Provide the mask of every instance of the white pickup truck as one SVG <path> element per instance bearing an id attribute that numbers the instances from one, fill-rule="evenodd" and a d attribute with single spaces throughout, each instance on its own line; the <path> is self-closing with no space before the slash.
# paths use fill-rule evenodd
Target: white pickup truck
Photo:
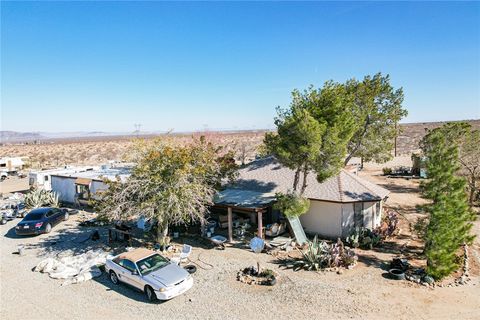
<path id="1" fill-rule="evenodd" d="M 122 282 L 131 286 L 144 292 L 149 301 L 160 300 L 168 300 L 177 296 L 189 290 L 193 285 L 193 278 L 187 271 L 168 259 L 151 250 L 143 248 L 140 248 L 117 255 L 111 259 L 107 259 L 105 267 L 111 281 L 115 284 Z"/>

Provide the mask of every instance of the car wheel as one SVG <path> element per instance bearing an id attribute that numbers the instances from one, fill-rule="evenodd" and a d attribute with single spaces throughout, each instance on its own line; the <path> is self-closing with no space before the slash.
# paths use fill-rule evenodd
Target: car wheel
<path id="1" fill-rule="evenodd" d="M 46 226 L 45 231 L 45 233 L 50 233 L 52 228 L 51 224 L 49 222 Z"/>
<path id="2" fill-rule="evenodd" d="M 145 289 L 145 294 L 148 300 L 148 301 L 152 302 L 156 300 L 158 300 L 157 299 L 156 295 L 154 291 L 150 286 L 146 286 Z"/>
<path id="3" fill-rule="evenodd" d="M 0 223 L 1 225 L 5 225 L 7 222 L 7 220 L 5 219 L 1 219 Z"/>
<path id="4" fill-rule="evenodd" d="M 64 221 L 67 221 L 69 218 L 69 214 L 67 211 L 64 216 Z"/>
<path id="5" fill-rule="evenodd" d="M 110 271 L 110 279 L 112 283 L 116 285 L 119 284 L 119 280 L 115 272 L 114 271 Z"/>

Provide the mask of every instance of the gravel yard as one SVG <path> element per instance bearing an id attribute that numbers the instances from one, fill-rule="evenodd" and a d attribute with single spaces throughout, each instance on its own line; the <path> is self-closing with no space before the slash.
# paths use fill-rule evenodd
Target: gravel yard
<path id="1" fill-rule="evenodd" d="M 188 319 L 300 319 L 313 318 L 338 319 L 480 319 L 480 283 L 477 271 L 467 285 L 432 289 L 405 281 L 394 281 L 385 277 L 385 268 L 394 255 L 387 250 L 366 251 L 356 250 L 361 260 L 353 270 L 345 270 L 341 275 L 334 272 L 295 272 L 281 268 L 276 257 L 266 254 L 255 254 L 240 246 L 219 250 L 202 245 L 196 245 L 190 258 L 194 261 L 201 260 L 213 266 L 209 271 L 199 268 L 194 275 L 194 287 L 185 294 L 167 302 L 148 303 L 143 294 L 123 285 L 114 286 L 105 275 L 87 282 L 62 286 L 63 280 L 50 279 L 48 275 L 31 271 L 43 258 L 70 249 L 78 253 L 106 245 L 106 230 L 101 231 L 101 241 L 84 241 L 94 228 L 78 227 L 79 216 L 73 215 L 70 220 L 55 227 L 50 234 L 33 237 L 16 237 L 13 228 L 19 220 L 15 220 L 0 226 L 1 241 L 0 286 L 1 301 L 0 310 L 3 319 Z M 236 281 L 237 271 L 257 263 L 276 271 L 280 276 L 276 285 L 271 287 L 252 286 Z M 402 204 L 414 204 L 419 201 L 414 192 L 415 186 L 407 182 L 395 182 L 390 201 L 396 206 Z M 479 240 L 477 237 L 472 256 L 479 265 Z M 14 254 L 19 244 L 26 245 L 25 256 Z M 401 235 L 398 241 L 408 243 L 409 237 Z M 477 220 L 474 232 L 480 235 L 480 225 Z M 382 183 L 382 177 L 374 176 L 375 182 Z M 410 196 L 402 192 L 402 188 L 411 192 Z M 390 181 L 383 181 L 383 185 L 389 187 Z M 197 262 L 202 265 L 208 269 L 208 265 Z"/>

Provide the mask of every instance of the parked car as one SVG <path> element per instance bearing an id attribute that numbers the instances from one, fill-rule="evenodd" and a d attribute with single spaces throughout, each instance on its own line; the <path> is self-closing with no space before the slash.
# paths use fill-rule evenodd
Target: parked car
<path id="1" fill-rule="evenodd" d="M 54 226 L 62 221 L 66 221 L 69 217 L 69 212 L 65 209 L 61 209 L 49 207 L 41 207 L 43 208 L 38 208 L 31 211 L 19 222 L 15 228 L 16 235 L 36 235 L 44 233 L 49 233 Z"/>
<path id="2" fill-rule="evenodd" d="M 8 204 L 4 205 L 1 209 L 1 215 L 0 224 L 4 225 L 5 224 L 9 221 L 13 220 L 18 217 L 22 218 L 25 216 L 26 212 L 25 204 L 22 202 L 17 202 L 19 203 Z"/>
<path id="3" fill-rule="evenodd" d="M 117 255 L 111 259 L 107 259 L 105 267 L 110 279 L 114 284 L 125 283 L 145 293 L 148 300 L 153 301 L 157 299 L 162 300 L 168 300 L 177 296 L 189 290 L 193 285 L 193 278 L 187 271 L 175 263 L 155 252 L 151 250 L 143 248 L 139 248 L 134 250 Z"/>

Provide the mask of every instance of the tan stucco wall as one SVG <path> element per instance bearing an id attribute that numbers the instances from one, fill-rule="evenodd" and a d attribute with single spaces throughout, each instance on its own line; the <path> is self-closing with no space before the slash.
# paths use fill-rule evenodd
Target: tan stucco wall
<path id="1" fill-rule="evenodd" d="M 311 233 L 318 234 L 325 237 L 329 237 L 333 238 L 342 236 L 342 203 L 333 203 L 314 200 L 310 200 L 310 208 L 308 212 L 300 216 L 300 220 L 306 232 Z"/>
<path id="2" fill-rule="evenodd" d="M 330 238 L 345 237 L 349 235 L 354 229 L 354 203 L 336 203 L 313 200 L 310 200 L 310 210 L 299 218 L 306 232 Z M 381 219 L 381 214 L 377 213 L 376 202 L 363 202 L 363 220 L 364 226 L 371 229 L 380 225 Z"/>

